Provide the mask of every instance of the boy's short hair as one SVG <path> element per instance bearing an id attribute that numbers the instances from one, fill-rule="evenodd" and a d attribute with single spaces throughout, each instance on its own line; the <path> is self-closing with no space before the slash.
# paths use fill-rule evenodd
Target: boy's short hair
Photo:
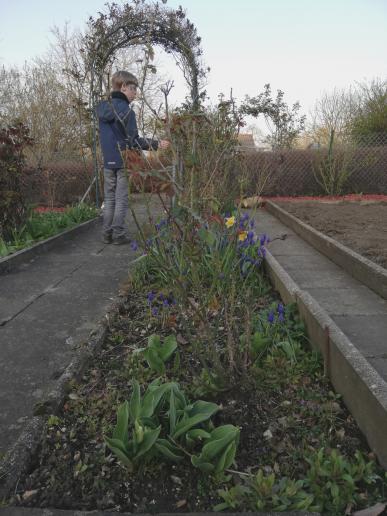
<path id="1" fill-rule="evenodd" d="M 112 89 L 114 91 L 119 91 L 123 85 L 132 84 L 138 86 L 138 80 L 132 73 L 125 71 L 118 71 L 113 74 L 111 79 Z"/>

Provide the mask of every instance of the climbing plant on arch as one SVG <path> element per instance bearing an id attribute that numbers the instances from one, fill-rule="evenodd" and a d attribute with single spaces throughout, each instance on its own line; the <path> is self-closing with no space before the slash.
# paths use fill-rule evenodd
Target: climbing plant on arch
<path id="1" fill-rule="evenodd" d="M 134 0 L 123 5 L 107 4 L 107 11 L 99 14 L 97 18 L 89 17 L 87 33 L 84 38 L 84 49 L 86 62 L 90 73 L 90 103 L 93 112 L 94 144 L 94 154 L 96 177 L 97 200 L 98 204 L 98 183 L 96 149 L 96 131 L 95 106 L 104 94 L 106 73 L 118 50 L 137 45 L 153 46 L 157 45 L 162 47 L 166 53 L 173 55 L 182 71 L 190 90 L 190 102 L 192 110 L 196 111 L 199 107 L 201 96 L 199 89 L 200 81 L 205 77 L 206 71 L 201 64 L 202 51 L 200 46 L 201 40 L 194 25 L 186 18 L 186 14 L 181 7 L 175 10 L 167 7 L 164 2 L 148 3 L 144 0 Z"/>

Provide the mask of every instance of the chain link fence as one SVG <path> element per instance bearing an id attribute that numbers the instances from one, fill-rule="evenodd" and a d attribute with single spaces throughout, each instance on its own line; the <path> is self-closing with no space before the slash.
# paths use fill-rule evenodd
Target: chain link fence
<path id="1" fill-rule="evenodd" d="M 95 173 L 95 166 L 91 151 L 87 149 L 82 152 L 60 152 L 51 155 L 49 159 L 37 159 L 33 156 L 27 156 L 25 168 L 22 175 L 22 188 L 27 203 L 41 206 L 54 207 L 62 207 L 76 203 L 82 200 L 93 203 L 96 201 Z M 132 192 L 155 191 L 156 176 L 153 180 L 147 172 L 157 170 L 159 175 L 166 169 L 171 173 L 171 164 L 164 157 L 156 156 L 154 152 L 146 152 L 142 155 L 137 154 L 135 160 L 130 162 L 136 166 L 127 171 L 131 177 L 130 186 Z M 98 151 L 97 159 L 99 192 L 98 197 L 100 203 L 103 198 L 103 162 L 102 157 Z"/>
<path id="2" fill-rule="evenodd" d="M 91 187 L 94 180 L 94 163 L 90 153 L 84 155 L 81 153 L 72 152 L 68 153 L 61 152 L 53 155 L 48 159 L 43 162 L 35 160 L 33 157 L 27 157 L 26 164 L 22 178 L 22 187 L 27 203 L 41 206 L 54 207 L 61 207 L 73 204 L 82 200 L 86 193 L 87 200 L 91 202 L 95 202 L 95 188 Z"/>
<path id="3" fill-rule="evenodd" d="M 387 134 L 379 134 L 359 141 L 339 141 L 331 147 L 311 143 L 306 149 L 298 149 L 269 151 L 245 150 L 241 162 L 241 170 L 236 171 L 237 174 L 244 173 L 246 177 L 245 191 L 248 196 L 259 194 L 273 196 L 326 195 L 334 195 L 354 193 L 373 194 L 387 194 Z"/>
<path id="4" fill-rule="evenodd" d="M 239 162 L 239 168 L 235 169 L 236 182 L 243 176 L 243 189 L 247 196 L 258 195 L 283 196 L 362 193 L 367 194 L 387 194 L 387 135 L 379 135 L 359 142 L 343 142 L 335 144 L 330 152 L 328 146 L 309 145 L 307 149 L 277 150 L 257 150 L 249 148 L 242 151 Z M 23 187 L 27 202 L 41 206 L 60 207 L 78 202 L 87 194 L 86 199 L 90 202 L 95 202 L 94 165 L 90 151 L 79 153 L 59 153 L 53 156 L 42 165 L 32 159 L 28 160 L 23 176 Z M 102 180 L 102 169 L 100 165 L 100 180 Z"/>

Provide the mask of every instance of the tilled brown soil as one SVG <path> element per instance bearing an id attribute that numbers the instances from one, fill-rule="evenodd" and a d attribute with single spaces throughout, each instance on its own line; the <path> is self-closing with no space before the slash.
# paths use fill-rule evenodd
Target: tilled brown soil
<path id="1" fill-rule="evenodd" d="M 331 202 L 309 201 L 302 201 L 298 202 L 278 202 L 276 203 L 287 211 L 326 235 L 336 240 L 383 267 L 387 268 L 387 203 L 381 202 L 376 203 L 370 202 Z"/>

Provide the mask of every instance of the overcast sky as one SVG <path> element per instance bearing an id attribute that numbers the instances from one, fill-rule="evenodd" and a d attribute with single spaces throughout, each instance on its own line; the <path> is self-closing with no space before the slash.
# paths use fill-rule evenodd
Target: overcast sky
<path id="1" fill-rule="evenodd" d="M 324 90 L 331 90 L 335 87 L 344 88 L 358 81 L 387 76 L 387 0 L 180 0 L 168 0 L 167 5 L 174 8 L 182 4 L 201 37 L 205 63 L 211 68 L 207 90 L 211 98 L 215 101 L 219 92 L 229 93 L 231 87 L 237 99 L 242 99 L 245 94 L 255 95 L 261 92 L 265 83 L 271 83 L 273 90 L 282 89 L 288 102 L 300 101 L 303 110 L 306 114 Z M 71 27 L 83 29 L 88 16 L 104 9 L 105 0 L 0 0 L 0 64 L 19 65 L 46 51 L 50 38 L 50 28 L 54 25 L 61 27 L 69 20 Z M 165 72 L 173 78 L 177 85 L 175 91 L 176 100 L 183 99 L 184 93 L 177 67 L 167 64 Z"/>

